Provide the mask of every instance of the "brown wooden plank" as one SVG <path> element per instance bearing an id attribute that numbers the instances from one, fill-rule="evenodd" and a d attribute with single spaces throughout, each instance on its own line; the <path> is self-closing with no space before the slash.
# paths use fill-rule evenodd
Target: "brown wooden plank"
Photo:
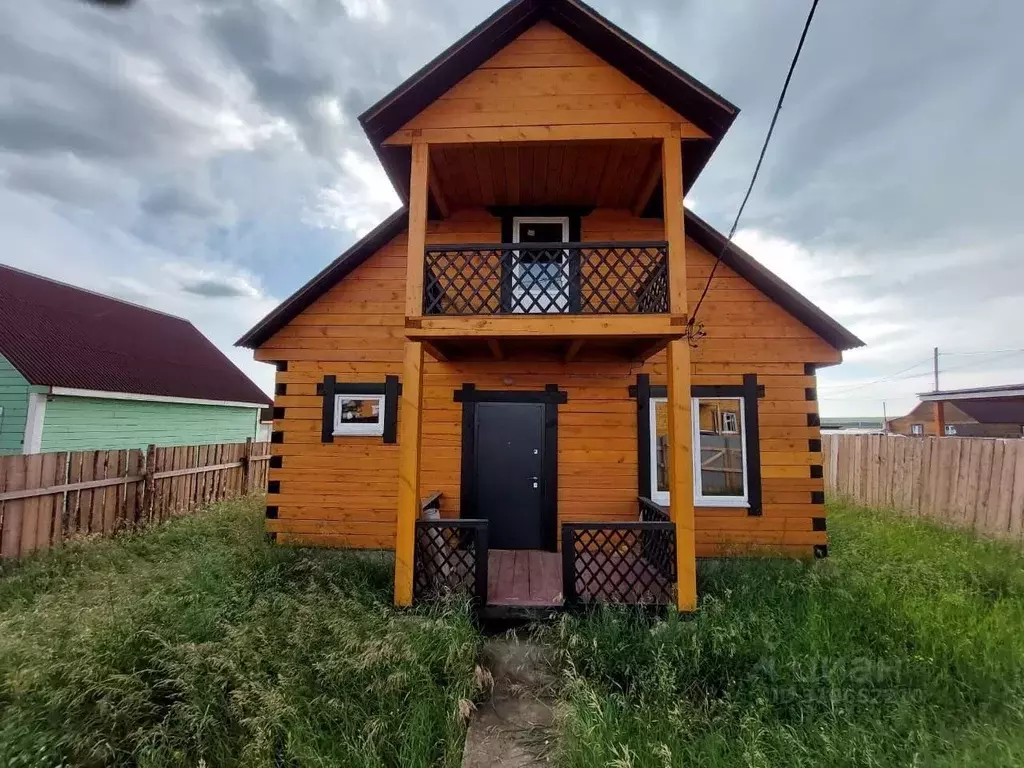
<path id="1" fill-rule="evenodd" d="M 43 497 L 39 501 L 38 519 L 34 547 L 38 549 L 49 549 L 53 543 L 53 532 L 55 516 L 54 511 L 63 495 L 58 493 Z M 63 479 L 60 475 L 63 468 L 61 461 L 63 454 L 50 452 L 43 454 L 41 473 L 41 486 L 50 487 L 60 484 Z"/>
<path id="2" fill-rule="evenodd" d="M 133 482 L 126 485 L 124 497 L 124 520 L 126 526 L 134 527 L 140 522 L 141 516 L 142 482 Z M 142 471 L 143 457 L 142 451 L 138 449 L 133 449 L 126 452 L 125 475 L 129 477 L 139 477 Z"/>
<path id="3" fill-rule="evenodd" d="M 91 532 L 94 494 L 92 490 L 86 489 L 78 492 L 77 509 L 77 517 L 76 532 L 80 534 L 87 534 Z M 97 479 L 96 475 L 97 451 L 82 451 L 80 480 L 87 481 Z"/>
<path id="4" fill-rule="evenodd" d="M 123 493 L 123 485 L 105 487 L 103 491 L 102 516 L 102 532 L 109 535 L 117 529 L 117 520 L 121 497 Z M 104 479 L 123 477 L 121 473 L 121 466 L 123 450 L 109 450 L 104 452 Z"/>
<path id="5" fill-rule="evenodd" d="M 40 518 L 42 514 L 43 498 L 36 498 L 28 499 L 23 502 L 23 512 L 21 536 L 20 553 L 23 556 L 35 550 L 37 546 L 38 530 L 40 526 Z M 24 484 L 26 489 L 43 487 L 43 454 L 37 453 L 26 456 L 25 469 L 25 480 Z"/>
<path id="6" fill-rule="evenodd" d="M 23 521 L 24 501 L 3 501 L 2 521 L 0 521 L 0 557 L 7 559 L 13 559 L 20 556 L 21 538 Z M 21 455 L 13 455 L 0 459 L 0 464 L 3 468 L 3 489 L 7 491 L 24 489 L 26 477 L 26 457 Z"/>

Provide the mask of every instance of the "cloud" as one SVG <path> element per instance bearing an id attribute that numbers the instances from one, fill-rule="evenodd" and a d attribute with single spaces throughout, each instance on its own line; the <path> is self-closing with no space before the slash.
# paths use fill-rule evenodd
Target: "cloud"
<path id="1" fill-rule="evenodd" d="M 173 3 L 139 2 L 117 12 L 80 2 L 0 4 L 0 214 L 5 262 L 186 316 L 223 347 L 395 208 L 397 200 L 358 125 L 357 116 L 498 7 L 498 0 L 179 0 Z M 1022 357 L 957 353 L 1024 348 L 1020 311 L 1024 298 L 1024 226 L 1019 215 L 1019 179 L 1024 177 L 1024 101 L 1014 98 L 1024 60 L 1016 35 L 1024 22 L 1024 6 L 939 0 L 918 5 L 867 0 L 820 5 L 739 237 L 740 244 L 870 343 L 821 376 L 825 413 L 874 413 L 889 395 L 905 399 L 929 379 L 927 363 L 899 380 L 889 375 L 927 358 L 936 344 L 948 352 L 949 383 L 990 384 L 1018 375 Z M 798 4 L 705 0 L 593 0 L 596 8 L 744 110 L 691 193 L 694 209 L 718 227 L 728 227 L 746 186 L 807 9 Z M 243 350 L 229 352 L 269 388 L 270 375 Z"/>

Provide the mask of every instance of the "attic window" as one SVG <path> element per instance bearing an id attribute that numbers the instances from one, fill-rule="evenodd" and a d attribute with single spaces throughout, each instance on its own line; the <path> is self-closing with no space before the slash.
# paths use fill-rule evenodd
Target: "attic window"
<path id="1" fill-rule="evenodd" d="M 911 425 L 911 434 L 914 435 L 919 436 L 924 434 L 924 425 L 919 423 Z"/>

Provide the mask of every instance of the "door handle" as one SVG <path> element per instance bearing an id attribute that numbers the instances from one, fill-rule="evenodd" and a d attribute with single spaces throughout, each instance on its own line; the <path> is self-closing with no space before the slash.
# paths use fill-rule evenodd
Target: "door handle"
<path id="1" fill-rule="evenodd" d="M 528 479 L 533 482 L 533 488 L 535 489 L 539 488 L 539 479 L 541 479 L 537 476 L 533 476 Z"/>

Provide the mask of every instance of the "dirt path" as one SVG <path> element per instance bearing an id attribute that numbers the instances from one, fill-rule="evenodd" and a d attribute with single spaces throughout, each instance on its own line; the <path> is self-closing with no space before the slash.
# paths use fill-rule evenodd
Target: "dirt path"
<path id="1" fill-rule="evenodd" d="M 548 765 L 555 746 L 554 708 L 556 679 L 552 672 L 548 650 L 541 645 L 511 637 L 487 639 L 480 656 L 485 678 L 488 673 L 494 682 L 489 700 L 480 704 L 471 718 L 465 744 L 462 768 L 484 768 L 488 766 L 504 766 L 510 768 L 528 768 Z"/>

